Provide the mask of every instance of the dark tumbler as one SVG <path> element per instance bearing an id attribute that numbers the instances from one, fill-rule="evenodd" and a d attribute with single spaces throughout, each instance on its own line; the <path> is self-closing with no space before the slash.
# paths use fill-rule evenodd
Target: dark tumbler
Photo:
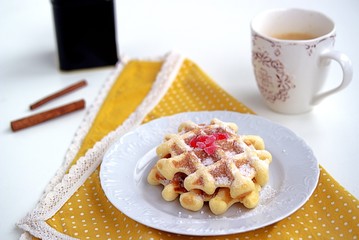
<path id="1" fill-rule="evenodd" d="M 51 0 L 52 2 L 59 61 L 60 70 L 71 70 L 96 67 L 114 65 L 118 60 L 116 42 L 115 17 L 114 3 L 113 0 Z"/>

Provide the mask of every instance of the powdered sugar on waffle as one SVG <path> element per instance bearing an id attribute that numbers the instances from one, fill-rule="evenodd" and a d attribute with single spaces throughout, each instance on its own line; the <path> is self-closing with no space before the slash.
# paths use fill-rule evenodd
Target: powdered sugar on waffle
<path id="1" fill-rule="evenodd" d="M 215 180 L 217 184 L 222 185 L 229 185 L 231 182 L 229 178 L 225 176 L 219 176 L 221 177 L 216 177 Z"/>
<path id="2" fill-rule="evenodd" d="M 255 172 L 254 168 L 247 163 L 242 165 L 239 168 L 240 173 L 244 176 L 247 177 L 253 176 L 255 173 Z"/>
<path id="3" fill-rule="evenodd" d="M 214 162 L 213 158 L 209 157 L 208 157 L 202 161 L 203 165 L 205 166 L 212 165 Z"/>

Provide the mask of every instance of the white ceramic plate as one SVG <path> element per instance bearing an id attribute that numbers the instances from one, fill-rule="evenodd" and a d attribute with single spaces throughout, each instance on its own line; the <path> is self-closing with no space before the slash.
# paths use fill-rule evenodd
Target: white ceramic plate
<path id="1" fill-rule="evenodd" d="M 319 175 L 319 169 L 317 161 L 309 147 L 289 129 L 258 116 L 225 111 L 215 111 L 211 112 L 190 112 L 157 119 L 141 126 L 122 137 L 111 146 L 105 155 L 101 167 L 100 174 L 101 184 L 106 195 L 112 204 L 129 217 L 145 225 L 158 229 L 178 234 L 207 236 L 212 235 L 220 235 L 238 233 L 256 229 L 272 224 L 288 216 L 298 209 L 306 202 L 313 192 L 317 184 Z M 207 205 L 199 212 L 187 211 L 181 207 L 178 201 L 166 202 L 161 195 L 162 187 L 149 185 L 147 181 L 147 176 L 150 170 L 157 160 L 155 149 L 162 142 L 163 136 L 167 133 L 176 133 L 178 125 L 183 121 L 191 120 L 197 123 L 208 123 L 213 117 L 224 121 L 236 123 L 239 127 L 239 134 L 252 134 L 259 135 L 264 139 L 267 150 L 271 152 L 273 160 L 270 166 L 270 182 L 261 190 L 260 203 L 256 208 L 251 210 L 246 209 L 239 203 L 232 206 L 225 214 L 218 216 L 212 215 Z"/>

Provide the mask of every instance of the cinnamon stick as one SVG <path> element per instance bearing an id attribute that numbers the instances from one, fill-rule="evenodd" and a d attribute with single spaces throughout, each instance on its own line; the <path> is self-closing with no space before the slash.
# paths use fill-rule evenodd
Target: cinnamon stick
<path id="1" fill-rule="evenodd" d="M 64 95 L 69 93 L 73 91 L 82 87 L 86 86 L 87 84 L 86 80 L 83 80 L 79 82 L 69 86 L 63 89 L 48 96 L 30 105 L 30 109 L 33 110 L 50 101 Z"/>
<path id="2" fill-rule="evenodd" d="M 11 122 L 11 128 L 14 132 L 22 129 L 30 127 L 49 120 L 84 108 L 85 106 L 85 100 L 81 99 L 83 100 L 76 101 L 56 108 L 43 112 L 19 119 Z"/>

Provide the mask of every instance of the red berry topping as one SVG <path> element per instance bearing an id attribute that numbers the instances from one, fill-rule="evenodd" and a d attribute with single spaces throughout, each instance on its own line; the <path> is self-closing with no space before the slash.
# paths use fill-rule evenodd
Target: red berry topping
<path id="1" fill-rule="evenodd" d="M 229 137 L 227 133 L 215 133 L 214 135 L 216 138 L 216 140 L 223 140 L 228 138 Z"/>
<path id="2" fill-rule="evenodd" d="M 190 143 L 189 143 L 191 147 L 195 148 L 199 148 L 204 150 L 208 155 L 213 155 L 216 149 L 215 141 L 218 140 L 223 140 L 228 138 L 228 134 L 226 133 L 215 133 L 211 135 L 203 135 L 197 136 L 191 139 Z"/>
<path id="3" fill-rule="evenodd" d="M 216 147 L 215 145 L 210 145 L 212 146 L 205 147 L 204 150 L 208 155 L 211 155 L 215 153 Z"/>

